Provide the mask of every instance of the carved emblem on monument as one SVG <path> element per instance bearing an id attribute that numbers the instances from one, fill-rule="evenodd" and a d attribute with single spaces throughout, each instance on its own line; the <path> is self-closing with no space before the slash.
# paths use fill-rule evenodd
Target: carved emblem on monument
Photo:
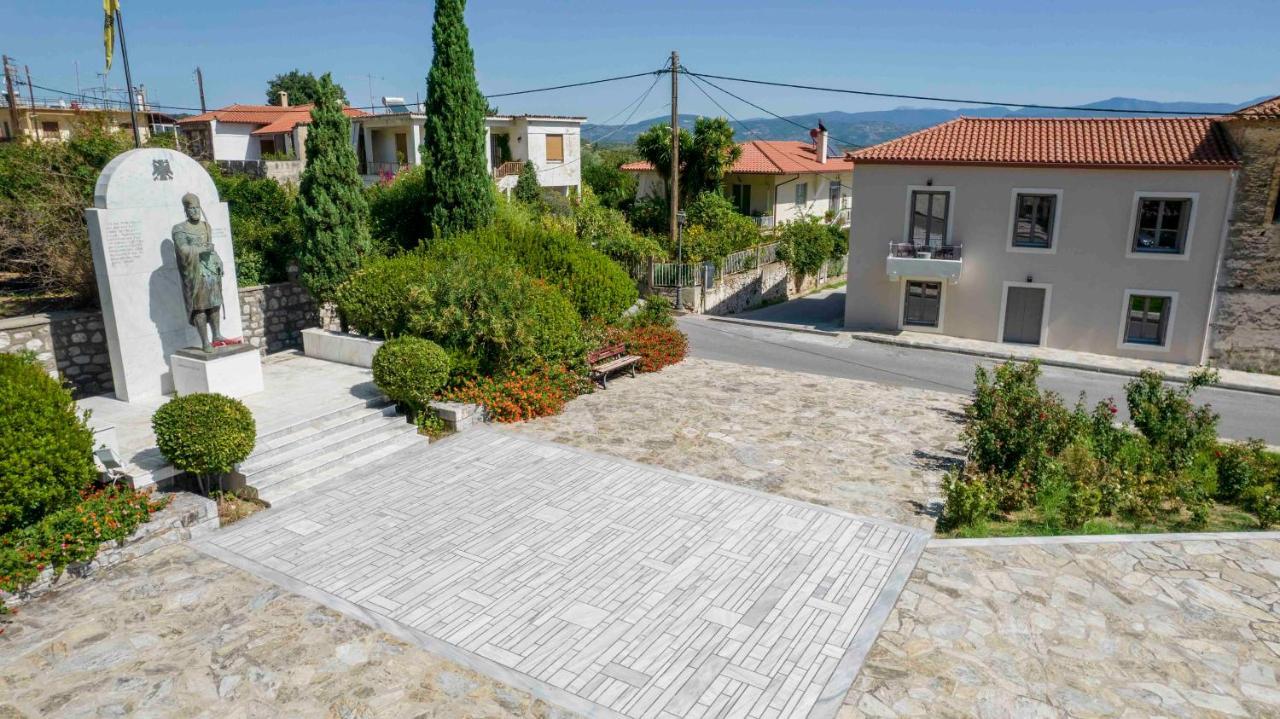
<path id="1" fill-rule="evenodd" d="M 173 172 L 171 168 L 169 160 L 165 159 L 157 159 L 152 161 L 152 167 L 153 181 L 169 181 L 173 179 Z"/>

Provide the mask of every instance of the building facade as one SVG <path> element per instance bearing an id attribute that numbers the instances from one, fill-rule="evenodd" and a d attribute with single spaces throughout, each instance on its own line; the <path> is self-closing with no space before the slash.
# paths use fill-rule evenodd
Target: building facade
<path id="1" fill-rule="evenodd" d="M 959 119 L 851 154 L 855 165 L 845 324 L 849 329 L 908 330 L 1181 363 L 1201 363 L 1208 355 L 1209 326 L 1239 160 L 1223 127 L 1210 118 L 1110 119 Z"/>
<path id="2" fill-rule="evenodd" d="M 235 104 L 177 121 L 184 151 L 197 159 L 225 163 L 254 163 L 266 160 L 285 160 L 305 163 L 305 142 L 312 105 L 289 105 L 287 95 L 282 93 L 282 105 L 257 105 Z M 357 122 L 368 113 L 354 108 L 345 108 L 343 112 Z M 353 128 L 352 141 L 357 139 Z"/>
<path id="3" fill-rule="evenodd" d="M 724 177 L 724 191 L 741 214 L 752 216 L 763 229 L 771 229 L 777 225 L 807 217 L 814 217 L 845 226 L 849 223 L 853 164 L 846 155 L 829 156 L 825 132 L 818 132 L 815 142 L 756 140 L 741 143 L 741 155 Z M 637 198 L 665 197 L 667 185 L 651 164 L 642 161 L 624 164 L 620 169 L 637 175 Z"/>

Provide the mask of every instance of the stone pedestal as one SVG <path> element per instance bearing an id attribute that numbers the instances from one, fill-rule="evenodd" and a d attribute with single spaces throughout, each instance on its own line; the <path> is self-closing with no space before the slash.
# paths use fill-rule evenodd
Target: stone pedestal
<path id="1" fill-rule="evenodd" d="M 255 347 L 247 344 L 216 347 L 212 353 L 206 353 L 198 348 L 181 349 L 170 356 L 170 366 L 175 392 L 179 395 L 198 393 L 216 393 L 235 398 L 243 397 L 263 390 L 263 379 L 260 356 Z"/>

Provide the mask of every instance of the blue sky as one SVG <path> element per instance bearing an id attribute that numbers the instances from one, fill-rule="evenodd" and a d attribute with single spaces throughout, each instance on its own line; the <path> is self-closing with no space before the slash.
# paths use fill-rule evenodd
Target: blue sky
<path id="1" fill-rule="evenodd" d="M 1081 103 L 1119 95 L 1149 99 L 1235 102 L 1280 92 L 1280 60 L 1274 43 L 1280 4 L 1274 0 L 1212 2 L 1099 0 L 994 2 L 904 1 L 805 3 L 768 0 L 704 1 L 472 0 L 467 13 L 482 91 L 493 93 L 656 69 L 674 48 L 694 71 L 912 94 L 991 98 L 1038 103 Z M 262 102 L 266 79 L 293 68 L 332 72 L 358 106 L 385 95 L 421 96 L 430 59 L 431 3 L 385 0 L 333 3 L 292 0 L 217 0 L 210 2 L 122 0 L 135 82 L 145 83 L 155 103 L 197 107 L 194 67 L 202 66 L 210 108 L 234 102 Z M 101 5 L 83 0 L 8 1 L 0 50 L 30 67 L 34 84 L 75 90 L 77 60 L 82 87 L 102 83 Z M 605 85 L 495 101 L 502 111 L 583 114 L 601 122 L 637 98 L 651 81 L 636 79 Z M 781 114 L 940 105 L 730 85 L 735 92 Z M 720 114 L 708 100 L 686 83 L 681 94 L 681 111 Z M 635 120 L 666 113 L 666 85 L 659 85 L 639 109 Z M 761 114 L 733 100 L 719 98 L 739 118 Z M 119 62 L 107 80 L 112 87 L 124 86 Z"/>

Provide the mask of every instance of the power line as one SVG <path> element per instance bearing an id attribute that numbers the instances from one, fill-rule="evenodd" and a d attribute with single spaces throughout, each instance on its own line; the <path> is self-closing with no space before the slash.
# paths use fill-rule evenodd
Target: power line
<path id="1" fill-rule="evenodd" d="M 750 135 L 755 132 L 749 128 L 703 88 L 702 83 L 708 84 L 735 97 L 738 97 L 720 88 L 707 80 L 701 80 L 692 73 L 685 72 L 696 87 L 722 111 L 730 117 Z M 848 148 L 859 148 L 864 146 L 853 142 L 852 143 L 835 136 L 828 133 L 828 137 L 833 140 Z M 811 129 L 798 123 L 788 120 L 791 124 L 796 125 L 807 131 Z M 745 99 L 737 98 L 765 112 L 769 112 L 752 103 L 745 101 Z M 761 137 L 760 141 L 768 143 L 770 141 Z"/>
<path id="2" fill-rule="evenodd" d="M 694 73 L 685 69 L 681 70 L 687 74 L 694 75 L 705 80 L 709 78 L 760 85 L 864 96 L 952 103 L 1012 107 L 1031 109 L 1058 110 L 1143 115 L 1214 116 L 1224 114 L 1220 112 L 1190 112 L 1163 110 L 1154 110 L 1093 108 L 1076 106 L 1053 105 L 925 96 L 836 88 L 770 81 L 702 73 Z"/>
<path id="3" fill-rule="evenodd" d="M 619 111 L 609 118 L 610 121 L 631 107 L 631 111 L 623 121 L 610 132 L 595 140 L 585 143 L 589 146 L 594 146 L 626 127 L 652 91 L 661 78 L 662 73 L 657 73 L 652 83 L 639 97 L 626 105 Z M 563 164 L 555 168 L 548 168 L 538 171 L 539 175 L 566 167 L 576 163 L 581 163 L 583 157 L 580 150 L 578 158 L 568 163 Z"/>
<path id="4" fill-rule="evenodd" d="M 665 67 L 658 70 L 613 77 L 595 80 L 517 91 L 484 95 L 489 99 L 529 94 L 578 87 L 594 85 L 652 75 L 661 75 L 671 71 Z"/>
<path id="5" fill-rule="evenodd" d="M 693 80 L 700 80 L 722 92 L 758 110 L 797 127 L 807 132 L 811 129 L 803 124 L 778 114 L 744 98 L 708 80 L 704 76 L 685 70 L 681 70 Z M 848 148 L 859 148 L 863 145 L 845 140 L 828 133 L 829 138 Z"/>

